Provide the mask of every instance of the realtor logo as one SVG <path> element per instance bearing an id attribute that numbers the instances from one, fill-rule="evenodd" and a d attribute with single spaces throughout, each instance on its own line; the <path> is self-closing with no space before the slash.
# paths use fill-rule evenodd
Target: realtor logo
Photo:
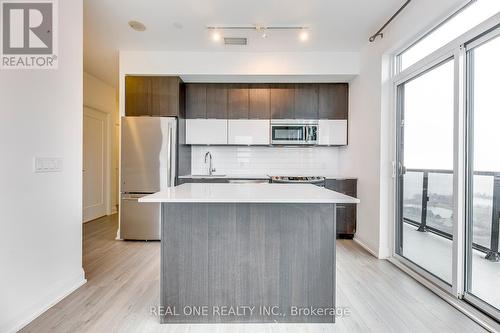
<path id="1" fill-rule="evenodd" d="M 57 68 L 57 24 L 56 5 L 55 0 L 33 0 L 29 1 L 11 0 L 0 0 L 1 10 L 2 28 L 1 57 L 0 68 L 5 69 L 46 69 Z"/>

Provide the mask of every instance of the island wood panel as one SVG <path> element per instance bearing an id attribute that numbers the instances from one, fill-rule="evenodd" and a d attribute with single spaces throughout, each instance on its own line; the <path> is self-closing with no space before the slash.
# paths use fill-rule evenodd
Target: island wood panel
<path id="1" fill-rule="evenodd" d="M 160 281 L 160 306 L 175 306 L 175 311 L 182 311 L 182 306 L 189 306 L 206 304 L 209 296 L 209 264 L 208 239 L 209 221 L 199 217 L 208 214 L 209 205 L 198 205 L 195 210 L 189 208 L 193 205 L 185 204 L 170 205 L 162 204 L 161 243 L 161 275 L 164 279 Z M 161 316 L 161 322 L 168 322 L 172 318 Z"/>
<path id="2" fill-rule="evenodd" d="M 174 307 L 181 310 L 185 305 L 208 306 L 209 316 L 162 316 L 162 322 L 334 322 L 334 317 L 327 315 L 320 316 L 290 315 L 290 306 L 333 308 L 335 304 L 335 204 L 272 204 L 204 203 L 163 203 L 162 208 L 162 268 L 160 304 L 164 307 Z M 256 305 L 255 313 L 239 316 L 213 316 L 213 307 L 228 306 Z M 286 315 L 270 316 L 262 314 L 259 310 L 264 307 L 279 306 L 279 310 Z"/>

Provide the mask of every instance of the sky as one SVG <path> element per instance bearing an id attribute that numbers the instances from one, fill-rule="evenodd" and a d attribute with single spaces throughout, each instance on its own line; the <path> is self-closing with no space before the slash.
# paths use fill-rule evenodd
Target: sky
<path id="1" fill-rule="evenodd" d="M 405 83 L 404 112 L 405 116 L 404 137 L 404 160 L 406 168 L 444 169 L 453 170 L 453 126 L 454 104 L 454 70 L 452 58 L 422 75 Z M 500 65 L 500 36 L 468 52 L 474 54 L 473 73 L 474 90 L 473 94 L 474 124 L 474 171 L 500 171 L 500 154 L 497 150 L 500 144 Z M 478 0 L 450 20 L 407 51 L 401 55 L 403 68 L 409 66 L 489 17 L 500 11 L 500 0 Z"/>

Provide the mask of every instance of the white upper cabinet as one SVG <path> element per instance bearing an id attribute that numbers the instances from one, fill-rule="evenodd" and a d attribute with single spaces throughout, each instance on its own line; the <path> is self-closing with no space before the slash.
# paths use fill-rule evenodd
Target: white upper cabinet
<path id="1" fill-rule="evenodd" d="M 228 122 L 228 144 L 233 145 L 270 145 L 270 120 L 240 119 L 230 119 Z"/>
<path id="2" fill-rule="evenodd" d="M 347 145 L 347 120 L 319 120 L 319 126 L 318 130 L 319 134 L 319 145 Z"/>
<path id="3" fill-rule="evenodd" d="M 227 130 L 228 126 L 228 119 L 186 119 L 186 144 L 197 145 L 224 145 L 228 143 L 228 134 Z"/>

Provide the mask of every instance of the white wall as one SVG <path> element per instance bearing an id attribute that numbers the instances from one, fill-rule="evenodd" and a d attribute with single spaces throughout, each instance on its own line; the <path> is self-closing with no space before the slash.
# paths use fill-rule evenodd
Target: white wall
<path id="1" fill-rule="evenodd" d="M 252 52 L 204 52 L 120 51 L 120 74 L 165 74 L 189 76 L 194 75 L 233 75 L 237 76 L 246 75 L 316 75 L 320 76 L 335 75 L 356 75 L 358 71 L 359 59 L 359 54 L 355 52 L 262 52 L 258 53 Z"/>
<path id="2" fill-rule="evenodd" d="M 55 70 L 10 70 L 0 71 L 0 152 L 1 156 L 0 175 L 0 332 L 9 332 L 17 330 L 67 294 L 85 282 L 82 266 L 82 68 L 82 48 L 83 18 L 82 0 L 59 1 L 59 68 Z M 63 159 L 63 171 L 59 173 L 33 173 L 34 156 L 49 157 L 59 157 Z"/>
<path id="3" fill-rule="evenodd" d="M 90 108 L 109 114 L 110 123 L 108 130 L 110 134 L 111 147 L 108 151 L 110 155 L 109 175 L 108 179 L 109 193 L 108 203 L 109 201 L 108 214 L 116 213 L 117 200 L 118 196 L 118 140 L 119 124 L 118 97 L 115 88 L 88 73 L 84 73 L 83 80 L 83 105 Z"/>
<path id="4" fill-rule="evenodd" d="M 204 161 L 204 157 L 206 152 L 210 151 L 213 158 L 213 166 L 217 169 L 215 173 L 229 175 L 297 175 L 328 176 L 332 177 L 339 176 L 339 162 L 338 157 L 340 148 L 332 147 L 316 147 L 312 148 L 286 147 L 264 147 L 230 146 L 226 147 L 220 146 L 192 146 L 192 174 L 207 174 L 208 168 Z"/>
<path id="5" fill-rule="evenodd" d="M 394 118 L 392 99 L 392 85 L 390 81 L 390 61 L 393 53 L 401 47 L 414 40 L 420 34 L 440 21 L 463 4 L 464 0 L 422 0 L 411 2 L 408 6 L 384 33 L 384 38 L 372 43 L 367 44 L 361 52 L 359 76 L 354 79 L 350 86 L 349 135 L 349 146 L 340 153 L 341 172 L 349 172 L 358 178 L 358 196 L 361 201 L 358 207 L 358 222 L 356 239 L 379 257 L 384 258 L 391 254 L 392 243 L 391 226 L 393 222 L 393 182 L 392 175 Z"/>

